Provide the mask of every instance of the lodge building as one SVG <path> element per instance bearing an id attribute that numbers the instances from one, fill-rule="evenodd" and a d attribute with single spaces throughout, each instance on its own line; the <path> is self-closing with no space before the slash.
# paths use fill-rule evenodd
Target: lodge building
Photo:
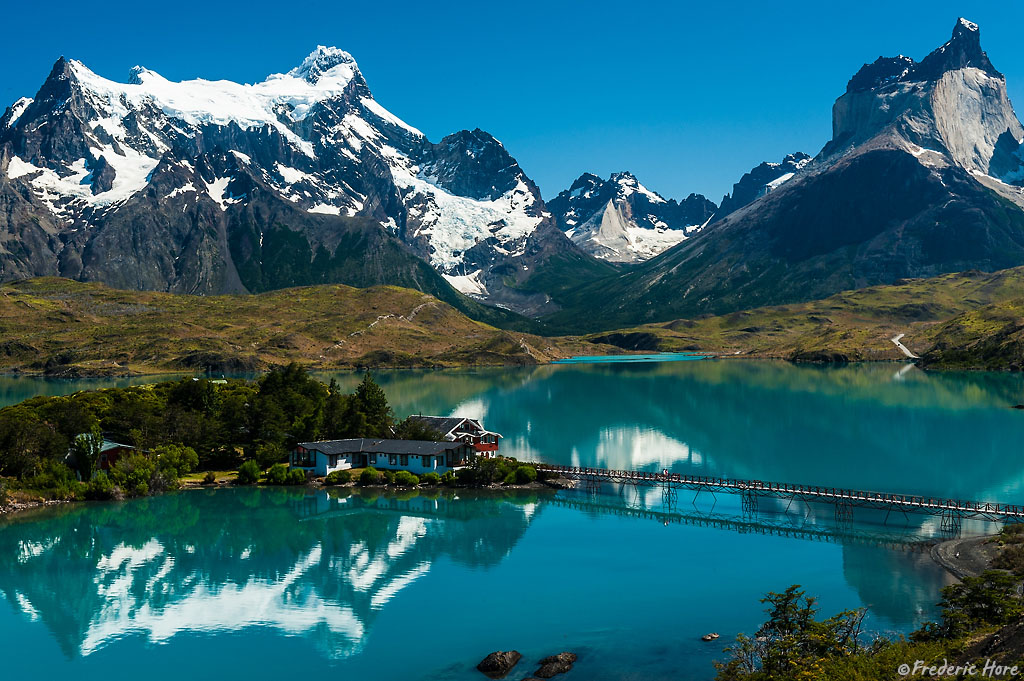
<path id="1" fill-rule="evenodd" d="M 299 443 L 290 455 L 290 467 L 312 472 L 315 476 L 324 476 L 335 471 L 371 466 L 381 470 L 406 470 L 418 475 L 435 472 L 440 475 L 468 465 L 477 454 L 472 444 L 448 441 L 441 442 L 363 438 Z"/>

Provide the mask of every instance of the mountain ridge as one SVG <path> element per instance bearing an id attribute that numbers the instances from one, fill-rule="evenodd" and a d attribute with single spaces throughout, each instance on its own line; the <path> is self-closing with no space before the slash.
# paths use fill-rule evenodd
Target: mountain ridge
<path id="1" fill-rule="evenodd" d="M 547 318 L 559 330 L 607 328 L 822 298 L 840 291 L 969 269 L 992 271 L 1024 264 L 1024 191 L 1020 186 L 1020 142 L 1024 133 L 1006 94 L 1005 80 L 985 70 L 977 27 L 958 20 L 951 40 L 918 62 L 909 59 L 896 75 L 871 75 L 872 88 L 848 87 L 833 106 L 833 138 L 816 156 L 781 186 L 712 224 L 709 229 L 618 276 L 584 285 L 564 296 L 565 309 Z M 864 68 L 851 80 L 855 85 L 864 81 Z"/>
<path id="2" fill-rule="evenodd" d="M 353 271 L 329 267 L 334 281 L 353 284 L 394 283 L 418 287 L 454 300 L 455 292 L 442 293 L 449 285 L 492 303 L 529 312 L 557 306 L 547 295 L 522 289 L 549 256 L 583 264 L 582 269 L 566 271 L 564 277 L 580 276 L 593 265 L 556 229 L 537 188 L 498 141 L 480 129 L 453 133 L 436 144 L 377 103 L 351 54 L 321 45 L 297 67 L 254 84 L 201 80 L 173 82 L 144 67 L 132 68 L 129 84 L 107 80 L 75 60 L 59 59 L 34 99 L 18 100 L 0 119 L 0 219 L 0 279 L 55 274 L 137 288 L 195 293 L 256 292 L 280 278 L 295 284 L 321 283 L 319 275 L 310 272 L 318 259 L 368 264 Z M 292 272 L 266 273 L 266 261 L 288 261 Z M 274 252 L 264 253 L 264 238 L 282 231 Z M 136 225 L 144 212 L 155 216 L 145 230 Z M 429 262 L 435 275 L 425 274 L 419 261 Z M 114 244 L 132 244 L 119 252 Z"/>

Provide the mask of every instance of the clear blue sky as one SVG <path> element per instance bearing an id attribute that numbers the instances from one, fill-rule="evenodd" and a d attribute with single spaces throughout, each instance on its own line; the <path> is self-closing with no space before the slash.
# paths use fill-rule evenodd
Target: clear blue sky
<path id="1" fill-rule="evenodd" d="M 317 44 L 335 45 L 353 53 L 379 102 L 435 140 L 457 129 L 480 127 L 501 139 L 549 199 L 585 171 L 601 174 L 630 169 L 650 188 L 673 198 L 697 191 L 716 201 L 751 166 L 800 149 L 814 155 L 831 136 L 831 104 L 860 65 L 881 55 L 906 54 L 918 59 L 947 40 L 958 15 L 980 23 L 983 45 L 996 67 L 1007 76 L 1011 99 L 1024 102 L 1024 50 L 1019 49 L 1024 2 L 841 2 L 602 2 L 320 2 L 122 2 L 85 3 L 57 1 L 6 3 L 5 22 L 14 27 L 0 42 L 0 101 L 6 106 L 20 96 L 33 96 L 57 57 L 64 55 L 83 61 L 102 76 L 124 81 L 131 66 L 141 64 L 171 79 L 220 78 L 252 82 L 293 67 Z"/>

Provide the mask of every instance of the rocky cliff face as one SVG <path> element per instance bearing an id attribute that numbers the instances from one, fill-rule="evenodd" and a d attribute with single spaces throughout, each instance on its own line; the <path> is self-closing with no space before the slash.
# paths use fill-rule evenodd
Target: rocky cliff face
<path id="1" fill-rule="evenodd" d="M 978 26 L 960 19 L 950 40 L 919 62 L 906 57 L 881 58 L 862 67 L 833 106 L 833 139 L 780 186 L 723 217 L 712 228 L 617 278 L 582 288 L 574 294 L 575 317 L 600 321 L 604 327 L 821 298 L 843 290 L 968 269 L 993 270 L 1024 264 L 1024 191 L 1021 187 L 1020 143 L 1024 133 L 1006 94 L 1005 81 L 981 49 Z M 568 311 L 557 320 L 570 324 Z"/>
<path id="2" fill-rule="evenodd" d="M 555 228 L 536 187 L 499 142 L 482 130 L 458 132 L 436 144 L 377 104 L 352 56 L 340 50 L 320 47 L 294 69 L 253 85 L 197 80 L 174 83 L 137 66 L 126 84 L 101 78 L 79 62 L 60 59 L 34 99 L 19 100 L 0 117 L 0 279 L 47 274 L 102 281 L 121 287 L 200 293 L 259 291 L 286 285 L 332 282 L 355 284 L 393 283 L 454 297 L 449 284 L 467 293 L 534 313 L 552 303 L 541 294 L 517 288 L 553 254 L 586 258 Z M 494 273 L 514 269 L 516 277 Z"/>
<path id="3" fill-rule="evenodd" d="M 704 227 L 715 212 L 716 206 L 701 195 L 691 194 L 681 201 L 666 199 L 646 188 L 630 172 L 614 173 L 607 181 L 587 172 L 547 204 L 560 227 L 572 241 L 584 251 L 598 258 L 613 262 L 632 263 L 644 261 L 673 246 Z"/>

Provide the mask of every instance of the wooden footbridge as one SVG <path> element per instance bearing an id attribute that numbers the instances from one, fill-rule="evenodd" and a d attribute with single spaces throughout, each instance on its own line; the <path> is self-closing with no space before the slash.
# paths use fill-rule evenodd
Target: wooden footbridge
<path id="1" fill-rule="evenodd" d="M 849 489 L 738 479 L 683 475 L 678 473 L 617 470 L 544 464 L 536 464 L 537 470 L 582 482 L 585 486 L 593 488 L 604 483 L 640 486 L 660 486 L 669 494 L 681 489 L 712 493 L 719 492 L 743 495 L 744 506 L 755 503 L 757 498 L 773 498 L 792 501 L 826 503 L 835 506 L 837 520 L 852 517 L 852 508 L 870 508 L 890 512 L 913 512 L 941 516 L 944 529 L 958 529 L 963 519 L 976 519 L 994 522 L 1024 521 L 1024 506 L 1004 503 L 975 501 L 917 495 L 866 491 Z"/>

